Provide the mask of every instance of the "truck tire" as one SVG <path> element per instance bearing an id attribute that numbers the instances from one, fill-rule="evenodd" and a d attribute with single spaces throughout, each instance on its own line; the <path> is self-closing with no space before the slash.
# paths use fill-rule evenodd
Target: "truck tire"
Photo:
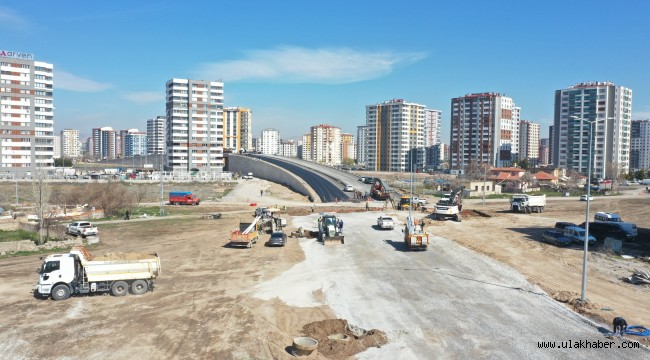
<path id="1" fill-rule="evenodd" d="M 51 296 L 53 300 L 57 301 L 61 300 L 65 300 L 69 298 L 70 296 L 70 290 L 68 286 L 63 284 L 59 284 L 54 287 L 51 292 Z"/>
<path id="2" fill-rule="evenodd" d="M 131 290 L 132 294 L 137 295 L 142 295 L 148 291 L 149 290 L 147 282 L 144 280 L 135 280 L 131 285 Z"/>
<path id="3" fill-rule="evenodd" d="M 128 292 L 129 287 L 127 283 L 123 281 L 117 281 L 112 284 L 111 289 L 111 294 L 114 296 L 125 296 Z"/>

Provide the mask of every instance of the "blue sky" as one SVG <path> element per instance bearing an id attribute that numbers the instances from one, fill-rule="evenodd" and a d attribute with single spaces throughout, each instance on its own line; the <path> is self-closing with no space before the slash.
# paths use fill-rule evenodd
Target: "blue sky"
<path id="1" fill-rule="evenodd" d="M 445 1 L 191 1 L 3 1 L 0 5 L 0 49 L 34 53 L 36 60 L 55 64 L 55 129 L 76 128 L 86 135 L 95 126 L 146 129 L 146 119 L 164 114 L 164 84 L 173 77 L 224 81 L 225 106 L 250 107 L 253 111 L 255 137 L 263 128 L 278 128 L 282 138 L 297 138 L 315 124 L 330 123 L 356 135 L 356 126 L 365 124 L 365 106 L 397 97 L 443 111 L 443 141 L 448 143 L 450 99 L 469 93 L 489 91 L 508 95 L 522 108 L 522 119 L 541 123 L 543 137 L 553 120 L 554 91 L 584 81 L 609 81 L 633 89 L 633 119 L 650 118 L 650 29 L 647 20 L 650 16 L 650 1 Z"/>

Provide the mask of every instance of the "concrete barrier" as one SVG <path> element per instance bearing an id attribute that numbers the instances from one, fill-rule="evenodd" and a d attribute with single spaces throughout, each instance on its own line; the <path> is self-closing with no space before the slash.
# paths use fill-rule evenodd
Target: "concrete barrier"
<path id="1" fill-rule="evenodd" d="M 252 172 L 255 177 L 275 182 L 288 187 L 294 191 L 308 197 L 313 202 L 320 202 L 321 200 L 314 190 L 301 178 L 286 170 L 274 164 L 269 163 L 256 158 L 243 155 L 229 154 L 225 154 L 228 158 L 227 164 L 229 172 L 246 174 Z"/>

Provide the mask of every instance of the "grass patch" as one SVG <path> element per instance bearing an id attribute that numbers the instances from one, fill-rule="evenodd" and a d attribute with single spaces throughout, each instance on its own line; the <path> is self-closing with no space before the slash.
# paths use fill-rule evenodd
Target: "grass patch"
<path id="1" fill-rule="evenodd" d="M 30 240 L 36 243 L 39 239 L 39 234 L 35 232 L 32 232 L 20 229 L 21 230 L 0 230 L 0 242 L 8 242 L 24 240 Z"/>

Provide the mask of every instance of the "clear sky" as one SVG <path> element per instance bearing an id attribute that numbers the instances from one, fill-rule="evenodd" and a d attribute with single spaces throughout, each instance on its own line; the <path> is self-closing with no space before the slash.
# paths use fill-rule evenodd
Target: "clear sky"
<path id="1" fill-rule="evenodd" d="M 307 132 L 311 125 L 329 123 L 356 135 L 356 127 L 365 124 L 365 106 L 397 98 L 443 111 L 443 141 L 448 143 L 451 98 L 474 92 L 499 92 L 512 98 L 522 110 L 522 119 L 541 123 L 544 138 L 553 119 L 554 91 L 584 81 L 609 81 L 633 89 L 633 119 L 650 118 L 650 1 L 641 0 L 449 1 L 338 1 L 267 1 L 75 1 L 5 0 L 0 3 L 0 49 L 33 53 L 36 60 L 55 64 L 55 129 L 75 128 L 88 135 L 93 127 L 105 126 L 146 129 L 146 119 L 165 114 L 164 83 L 174 77 L 224 81 L 224 105 L 252 108 L 254 137 L 264 128 L 277 128 L 282 138 L 295 138 Z"/>

